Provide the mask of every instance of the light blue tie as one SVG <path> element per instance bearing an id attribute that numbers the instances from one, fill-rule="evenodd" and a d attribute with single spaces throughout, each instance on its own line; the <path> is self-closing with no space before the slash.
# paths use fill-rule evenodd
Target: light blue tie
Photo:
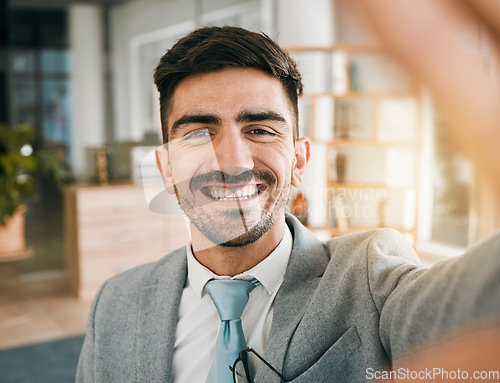
<path id="1" fill-rule="evenodd" d="M 212 299 L 219 313 L 221 323 L 216 344 L 214 360 L 207 379 L 207 383 L 233 383 L 232 373 L 230 368 L 238 357 L 241 350 L 246 347 L 246 343 L 240 319 L 242 313 L 248 301 L 250 292 L 260 283 L 256 278 L 251 281 L 237 280 L 209 280 L 205 286 L 205 290 Z"/>

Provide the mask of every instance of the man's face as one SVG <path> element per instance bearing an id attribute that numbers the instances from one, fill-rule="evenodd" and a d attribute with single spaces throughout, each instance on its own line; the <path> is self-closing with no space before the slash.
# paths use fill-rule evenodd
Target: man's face
<path id="1" fill-rule="evenodd" d="M 271 229 L 278 218 L 282 217 L 294 178 L 294 167 L 297 162 L 296 148 L 293 141 L 293 120 L 289 102 L 279 81 L 263 72 L 253 69 L 229 68 L 218 71 L 189 76 L 178 84 L 173 96 L 173 100 L 167 123 L 169 138 L 167 153 L 160 150 L 159 160 L 169 191 L 176 193 L 181 208 L 201 234 L 216 245 L 231 246 L 244 246 L 254 242 Z"/>

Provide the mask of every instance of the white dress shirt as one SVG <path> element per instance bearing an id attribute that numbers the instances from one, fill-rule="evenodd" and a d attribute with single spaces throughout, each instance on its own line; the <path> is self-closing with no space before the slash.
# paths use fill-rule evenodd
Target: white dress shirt
<path id="1" fill-rule="evenodd" d="M 241 319 L 247 345 L 262 355 L 269 335 L 273 313 L 274 300 L 283 280 L 292 249 L 293 241 L 289 228 L 285 224 L 285 232 L 282 240 L 275 250 L 267 257 L 253 268 L 232 278 L 218 276 L 199 263 L 193 255 L 190 244 L 186 246 L 188 270 L 188 278 L 181 297 L 176 333 L 173 362 L 175 383 L 205 383 L 213 360 L 217 336 L 221 321 L 216 308 L 210 297 L 204 290 L 205 283 L 212 279 L 239 279 L 250 280 L 257 277 L 261 284 L 252 291 Z"/>

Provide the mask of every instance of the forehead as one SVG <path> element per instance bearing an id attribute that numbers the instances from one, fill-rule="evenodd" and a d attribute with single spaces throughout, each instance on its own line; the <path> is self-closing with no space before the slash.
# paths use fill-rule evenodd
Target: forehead
<path id="1" fill-rule="evenodd" d="M 177 86 L 174 92 L 167 125 L 171 127 L 173 121 L 185 114 L 200 113 L 216 114 L 222 118 L 232 118 L 245 110 L 271 110 L 282 115 L 291 125 L 292 115 L 290 111 L 290 104 L 282 85 L 279 80 L 259 70 L 248 68 L 227 68 L 218 71 L 192 75 L 182 80 Z"/>

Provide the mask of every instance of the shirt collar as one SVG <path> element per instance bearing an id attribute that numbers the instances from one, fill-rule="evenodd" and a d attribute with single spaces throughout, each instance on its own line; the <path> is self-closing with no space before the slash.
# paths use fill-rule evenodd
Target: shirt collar
<path id="1" fill-rule="evenodd" d="M 279 287 L 283 280 L 290 256 L 293 244 L 293 239 L 288 225 L 284 225 L 285 227 L 283 237 L 279 244 L 273 252 L 253 268 L 233 277 L 223 276 L 218 276 L 198 262 L 194 256 L 191 249 L 191 243 L 187 244 L 186 248 L 188 269 L 188 282 L 194 289 L 199 298 L 203 295 L 205 284 L 211 279 L 237 279 L 250 280 L 256 277 L 271 296 Z"/>

